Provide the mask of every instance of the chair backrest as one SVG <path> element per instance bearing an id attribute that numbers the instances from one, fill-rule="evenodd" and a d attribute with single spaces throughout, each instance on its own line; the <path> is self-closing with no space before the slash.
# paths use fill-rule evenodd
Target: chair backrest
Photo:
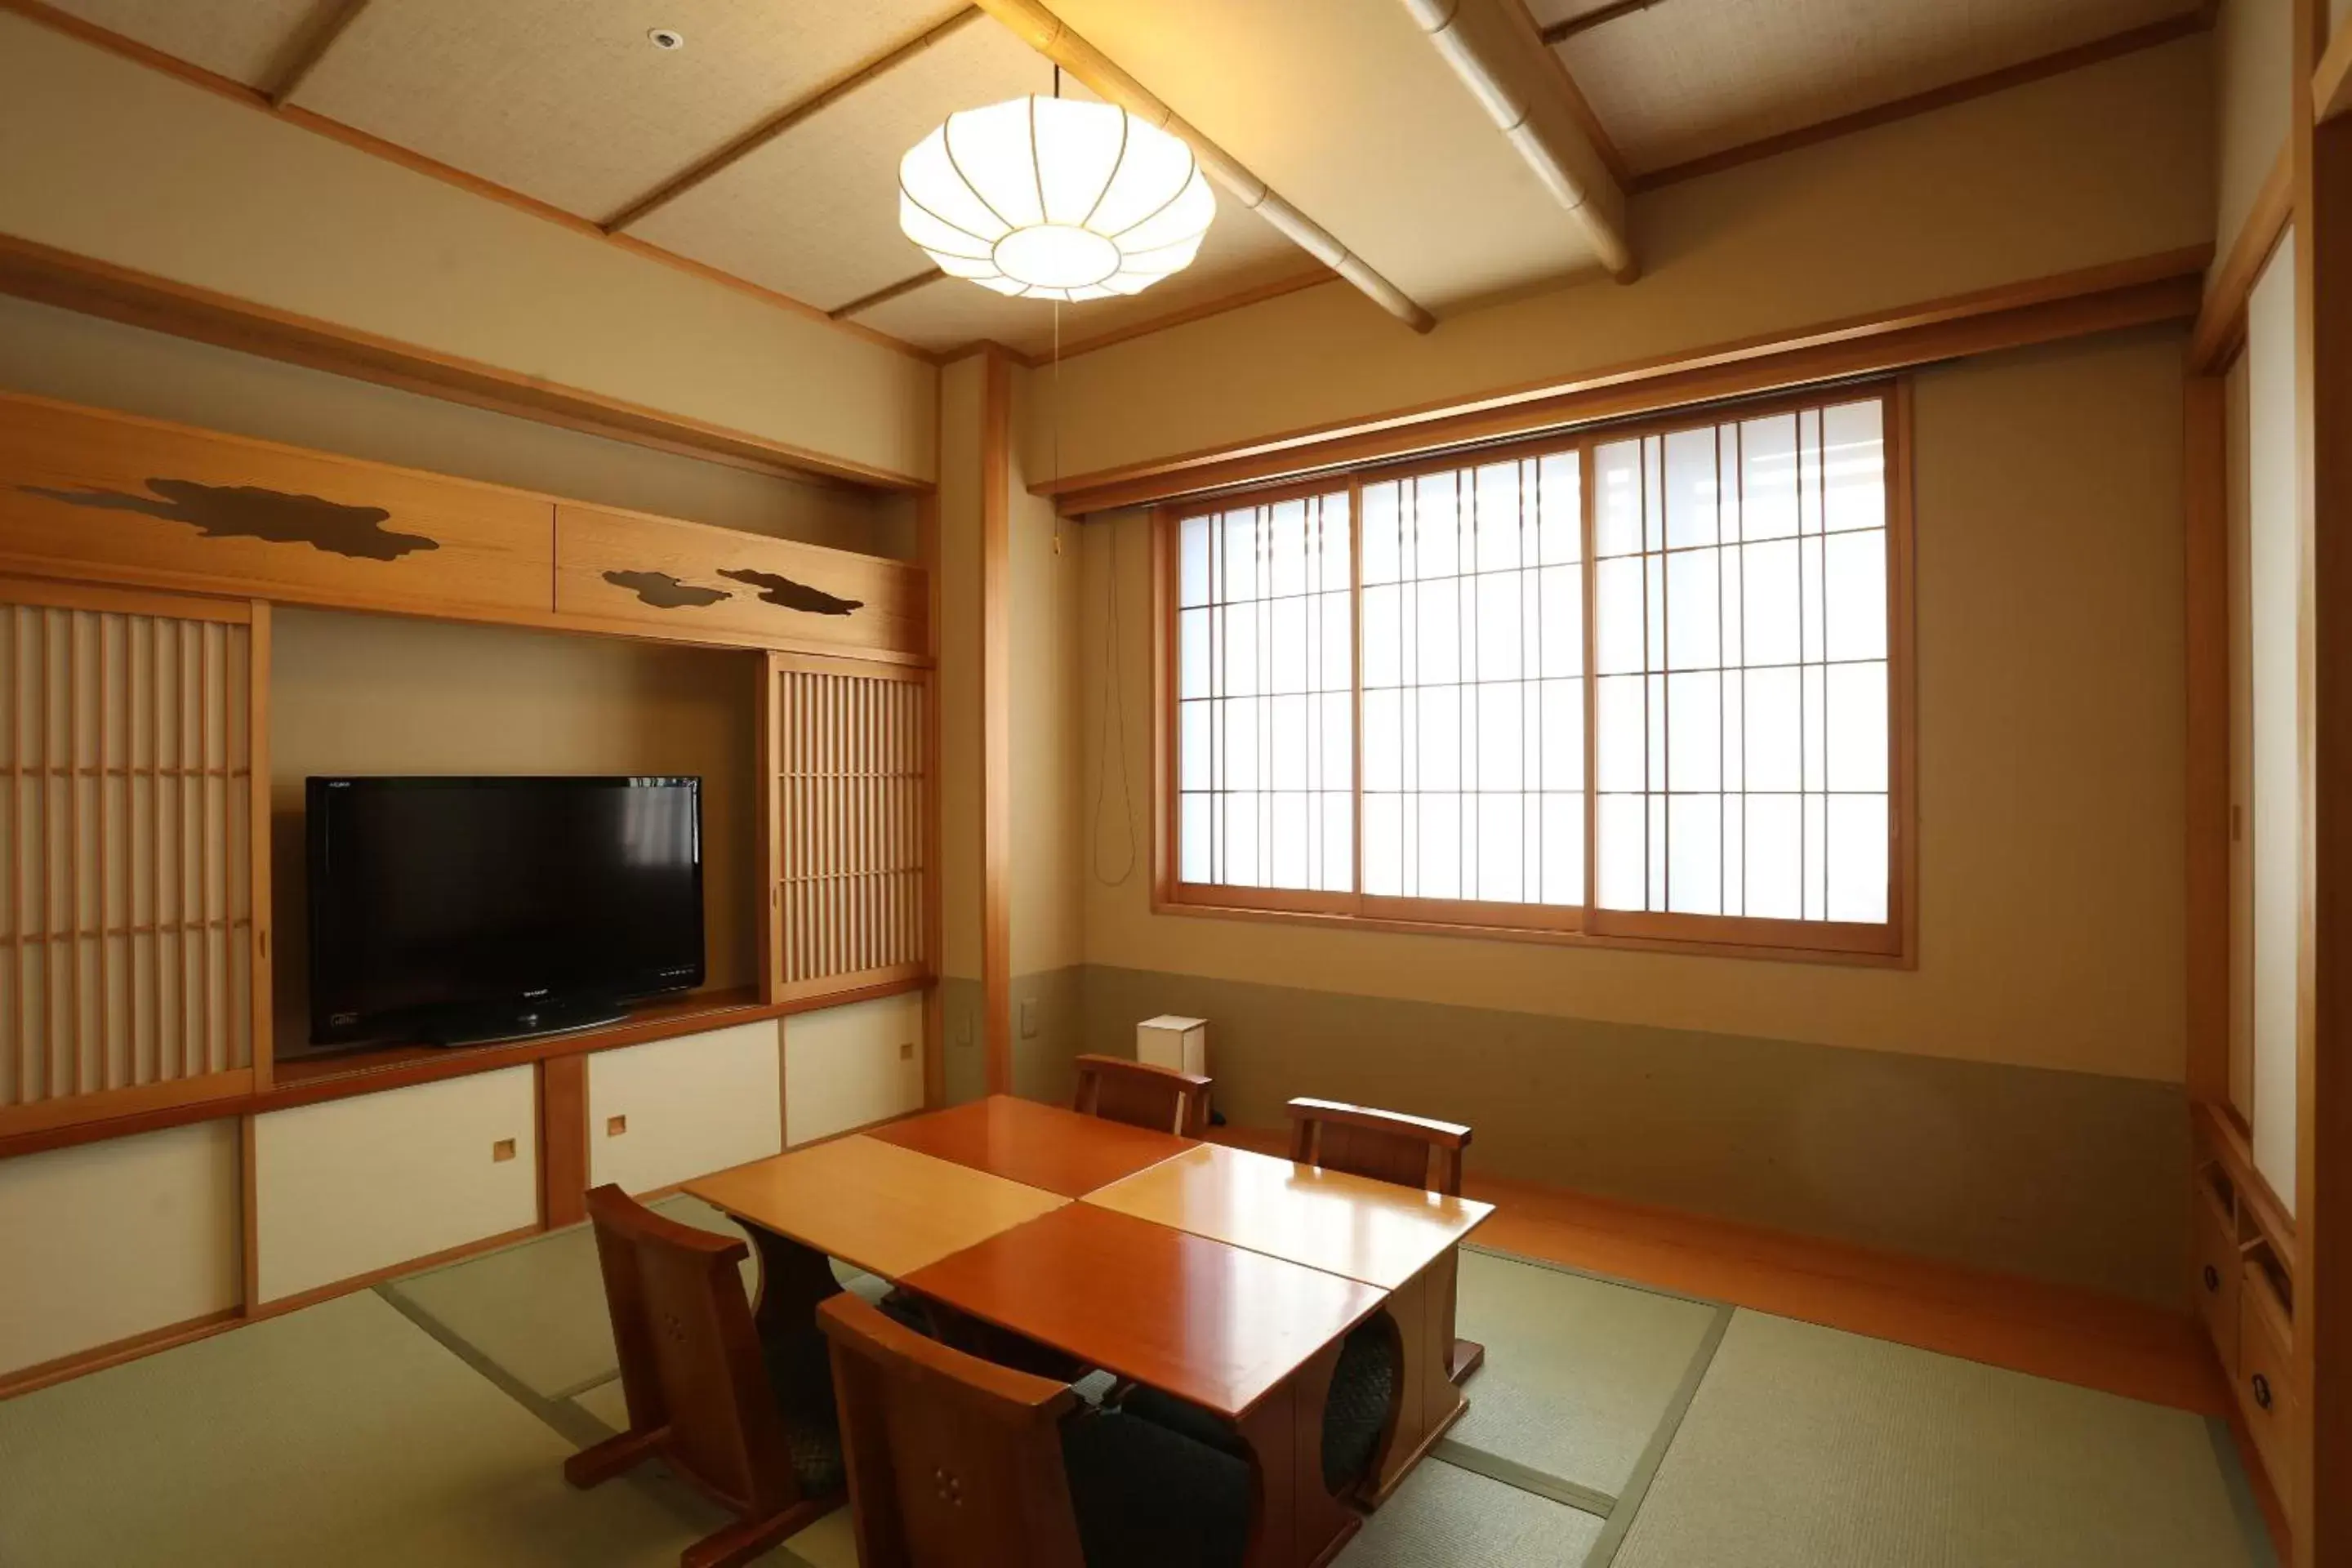
<path id="1" fill-rule="evenodd" d="M 1132 1060 L 1090 1054 L 1076 1058 L 1078 1075 L 1074 1108 L 1081 1113 L 1185 1136 L 1196 1136 L 1206 1127 L 1211 1079 Z"/>
<path id="2" fill-rule="evenodd" d="M 605 1184 L 587 1194 L 633 1433 L 667 1429 L 660 1449 L 669 1461 L 723 1500 L 748 1514 L 766 1514 L 791 1503 L 797 1496 L 785 1436 L 740 1274 L 747 1243 L 674 1221 L 632 1200 L 616 1185 Z"/>
<path id="3" fill-rule="evenodd" d="M 1456 1196 L 1460 1195 L 1463 1151 L 1472 1140 L 1472 1129 L 1466 1126 L 1322 1100 L 1304 1098 L 1289 1100 L 1287 1108 L 1293 1125 L 1292 1159 L 1369 1178 Z"/>
<path id="4" fill-rule="evenodd" d="M 860 1562 L 867 1568 L 1084 1568 L 1061 1443 L 1060 1423 L 1078 1401 L 1069 1385 L 978 1359 L 905 1328 L 853 1294 L 830 1297 L 818 1310 L 818 1323 L 828 1339 Z"/>

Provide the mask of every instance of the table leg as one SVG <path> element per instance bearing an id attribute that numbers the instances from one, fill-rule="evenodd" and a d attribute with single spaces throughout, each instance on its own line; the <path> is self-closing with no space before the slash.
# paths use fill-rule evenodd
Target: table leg
<path id="1" fill-rule="evenodd" d="M 1449 1249 L 1391 1295 L 1387 1307 L 1399 1327 L 1402 1362 L 1398 1416 L 1372 1476 L 1362 1489 L 1365 1503 L 1375 1508 L 1387 1500 L 1418 1463 L 1467 1408 L 1467 1401 L 1455 1385 L 1454 1297 L 1458 1273 L 1456 1250 Z"/>
<path id="2" fill-rule="evenodd" d="M 1239 1435 L 1250 1449 L 1255 1487 L 1251 1535 L 1244 1561 L 1247 1568 L 1318 1568 L 1331 1560 L 1361 1526 L 1360 1516 L 1324 1489 L 1321 1478 L 1321 1439 L 1323 1415 L 1341 1348 L 1335 1341 L 1235 1424 Z"/>

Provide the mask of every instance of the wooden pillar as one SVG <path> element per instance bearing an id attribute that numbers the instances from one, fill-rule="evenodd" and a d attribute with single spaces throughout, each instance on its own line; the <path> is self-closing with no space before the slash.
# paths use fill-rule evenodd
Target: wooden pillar
<path id="1" fill-rule="evenodd" d="M 2230 779 L 2229 601 L 2226 383 L 2220 374 L 2200 374 L 2192 363 L 2186 384 L 2184 443 L 2186 717 L 2187 1077 L 2192 1100 L 2225 1106 L 2229 1101 Z"/>
<path id="2" fill-rule="evenodd" d="M 986 1086 L 989 1093 L 1010 1093 L 1013 1086 L 1010 888 L 1011 815 L 1011 692 L 1009 595 L 1011 389 L 1010 364 L 1004 353 L 992 345 L 984 353 L 982 414 L 982 964 Z"/>
<path id="3" fill-rule="evenodd" d="M 2307 830 L 2304 881 L 2297 1196 L 2301 1263 L 2294 1363 L 2305 1465 L 2300 1477 L 2294 1557 L 2297 1568 L 2352 1568 L 2352 118 L 2315 123 L 2314 75 L 2326 45 L 2326 0 L 2294 0 L 2292 145 L 2295 205 L 2299 500 L 2305 548 L 2304 802 Z"/>

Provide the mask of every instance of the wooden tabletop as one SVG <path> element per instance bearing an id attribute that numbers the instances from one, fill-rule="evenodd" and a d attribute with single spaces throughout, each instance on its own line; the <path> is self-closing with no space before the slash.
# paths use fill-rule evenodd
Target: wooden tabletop
<path id="1" fill-rule="evenodd" d="M 1366 1284 L 1085 1203 L 1072 1203 L 942 1258 L 906 1277 L 907 1287 L 986 1321 L 1066 1351 L 1087 1363 L 1178 1395 L 1233 1418 L 1244 1415 L 1307 1360 L 1379 1307 L 1386 1293 Z"/>
<path id="2" fill-rule="evenodd" d="M 859 1134 L 832 1141 L 711 1174 L 686 1184 L 684 1190 L 745 1222 L 797 1240 L 894 1281 L 1005 1230 L 1066 1205 L 1068 1198 Z"/>
<path id="3" fill-rule="evenodd" d="M 1007 1096 L 994 1095 L 951 1109 L 903 1120 L 872 1131 L 867 1136 L 1050 1192 L 1076 1197 L 1199 1146 L 1191 1140 Z"/>
<path id="4" fill-rule="evenodd" d="M 1494 1205 L 1422 1191 L 1220 1145 L 1202 1144 L 1084 1196 L 1087 1204 L 1391 1289 L 1400 1287 L 1485 1220 Z"/>

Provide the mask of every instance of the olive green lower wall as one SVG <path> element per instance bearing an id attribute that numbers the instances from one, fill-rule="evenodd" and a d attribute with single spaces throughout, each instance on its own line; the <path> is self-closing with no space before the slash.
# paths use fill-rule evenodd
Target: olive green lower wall
<path id="1" fill-rule="evenodd" d="M 1091 964 L 1083 971 L 1084 1050 L 1131 1056 L 1134 1022 L 1163 1012 L 1206 1017 L 1215 1108 L 1239 1127 L 1280 1127 L 1286 1099 L 1306 1093 L 1458 1121 L 1475 1127 L 1470 1169 L 2100 1290 L 2173 1309 L 2184 1305 L 2188 1113 L 2181 1086 L 2141 1079 L 1391 999 Z"/>

